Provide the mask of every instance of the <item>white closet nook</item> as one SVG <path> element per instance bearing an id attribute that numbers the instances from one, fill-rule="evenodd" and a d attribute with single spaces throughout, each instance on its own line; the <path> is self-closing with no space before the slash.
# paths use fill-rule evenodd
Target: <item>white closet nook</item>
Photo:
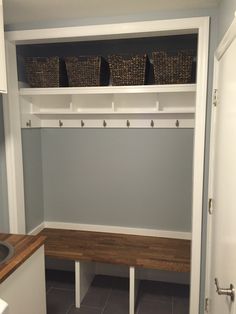
<path id="1" fill-rule="evenodd" d="M 8 196 L 10 219 L 10 233 L 23 233 L 27 232 L 36 233 L 45 228 L 75 229 L 80 230 L 109 232 L 177 239 L 191 239 L 191 277 L 190 314 L 198 313 L 200 284 L 203 188 L 206 102 L 207 86 L 209 18 L 205 17 L 180 19 L 97 25 L 15 31 L 5 32 L 7 68 L 9 92 L 4 97 L 4 118 L 6 141 Z M 49 131 L 57 132 L 59 144 L 61 139 L 57 128 L 99 128 L 127 128 L 194 129 L 193 148 L 192 191 L 192 206 L 191 210 L 192 226 L 190 234 L 184 230 L 153 230 L 143 227 L 136 228 L 127 226 L 85 225 L 76 222 L 44 221 L 32 230 L 26 230 L 26 220 L 23 161 L 22 133 L 35 128 L 41 128 L 45 135 L 45 143 L 50 147 L 47 141 Z M 196 81 L 189 84 L 129 86 L 39 88 L 28 88 L 21 76 L 19 62 L 19 50 L 29 45 L 34 46 L 34 54 L 41 45 L 84 43 L 96 41 L 99 48 L 99 41 L 118 40 L 131 40 L 182 35 L 192 35 L 196 35 L 197 42 L 196 57 Z M 86 279 L 86 275 L 91 273 L 87 263 L 83 269 L 83 262 L 76 261 L 76 269 L 77 305 L 81 303 L 81 297 L 90 280 Z M 135 283 L 136 278 L 134 265 L 130 265 L 130 314 L 134 314 L 136 290 Z M 167 149 L 169 163 L 176 158 L 181 158 L 181 147 L 177 152 Z M 177 132 L 178 139 L 186 130 L 167 130 Z M 97 130 L 96 136 L 104 136 L 100 132 L 110 132 L 105 130 Z M 136 174 L 134 170 L 131 177 L 135 182 Z M 72 135 L 71 130 L 65 130 L 67 136 Z M 67 189 L 75 188 L 69 181 Z M 170 206 L 172 211 L 176 214 L 176 206 Z M 150 164 L 148 171 L 155 170 Z M 165 182 L 173 180 L 170 175 Z M 155 161 L 151 152 L 150 161 Z M 88 189 L 87 201 L 91 196 Z M 125 130 L 123 132 L 134 132 L 135 130 Z M 96 171 L 100 170 L 95 161 Z M 74 156 L 67 152 L 73 161 Z M 155 130 L 155 132 L 164 132 L 165 130 Z M 48 131 L 47 128 L 56 128 Z M 78 170 L 75 166 L 74 173 Z M 86 148 L 92 147 L 87 144 Z"/>

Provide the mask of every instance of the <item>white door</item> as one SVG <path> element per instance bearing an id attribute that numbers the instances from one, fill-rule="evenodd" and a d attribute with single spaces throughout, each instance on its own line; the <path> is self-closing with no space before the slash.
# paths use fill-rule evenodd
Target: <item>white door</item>
<path id="1" fill-rule="evenodd" d="M 210 253 L 208 257 L 211 259 L 209 275 L 208 279 L 209 307 L 208 311 L 213 314 L 236 314 L 236 300 L 233 301 L 233 292 L 230 285 L 233 285 L 236 289 L 236 19 L 226 34 L 216 53 L 216 59 L 217 77 L 215 87 L 218 89 L 216 106 L 213 110 L 213 122 L 211 139 L 212 143 L 211 156 L 210 186 L 209 187 L 212 203 L 210 207 L 212 213 L 209 217 L 211 230 Z M 216 291 L 215 278 L 218 279 L 219 288 L 225 288 L 225 290 Z"/>

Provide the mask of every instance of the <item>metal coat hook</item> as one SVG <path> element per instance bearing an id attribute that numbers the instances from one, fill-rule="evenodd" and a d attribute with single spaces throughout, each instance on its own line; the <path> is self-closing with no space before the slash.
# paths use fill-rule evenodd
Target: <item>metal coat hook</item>
<path id="1" fill-rule="evenodd" d="M 154 123 L 154 119 L 153 121 L 152 119 L 150 124 L 152 128 L 153 128 L 155 124 Z"/>
<path id="2" fill-rule="evenodd" d="M 175 126 L 178 128 L 180 124 L 179 121 L 180 120 L 176 120 Z"/>
<path id="3" fill-rule="evenodd" d="M 26 126 L 30 128 L 32 126 L 31 121 L 32 120 L 29 120 L 26 122 Z"/>
<path id="4" fill-rule="evenodd" d="M 103 127 L 106 127 L 107 125 L 106 121 L 104 119 L 103 121 Z"/>
<path id="5" fill-rule="evenodd" d="M 127 127 L 130 127 L 130 121 L 128 119 L 126 123 Z"/>
<path id="6" fill-rule="evenodd" d="M 63 125 L 63 123 L 60 119 L 59 121 L 59 127 L 62 127 Z"/>
<path id="7" fill-rule="evenodd" d="M 81 127 L 84 127 L 85 124 L 83 120 L 81 120 Z"/>

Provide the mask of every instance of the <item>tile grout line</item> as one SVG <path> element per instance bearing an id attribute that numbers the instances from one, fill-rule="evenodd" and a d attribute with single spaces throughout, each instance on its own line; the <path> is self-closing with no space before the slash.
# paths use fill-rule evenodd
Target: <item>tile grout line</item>
<path id="1" fill-rule="evenodd" d="M 46 289 L 46 295 L 51 291 L 53 287 L 51 286 L 50 288 Z"/>
<path id="2" fill-rule="evenodd" d="M 102 309 L 101 314 L 103 314 L 107 305 L 112 293 L 113 289 L 111 287 L 111 290 L 108 296 L 103 308 Z"/>
<path id="3" fill-rule="evenodd" d="M 73 292 L 76 290 L 72 288 L 71 289 L 69 288 L 65 288 L 52 286 L 51 288 L 53 289 L 65 291 Z"/>
<path id="4" fill-rule="evenodd" d="M 141 284 L 139 284 L 137 296 L 136 303 L 136 309 L 135 313 L 138 314 L 139 314 L 140 307 L 140 303 L 138 299 L 139 296 L 140 298 L 140 291 L 141 287 L 140 289 Z"/>
<path id="5" fill-rule="evenodd" d="M 68 309 L 65 314 L 69 314 L 69 313 L 72 308 L 74 304 L 73 302 L 68 308 Z"/>
<path id="6" fill-rule="evenodd" d="M 94 309 L 99 310 L 103 309 L 101 307 L 93 306 L 85 305 L 81 305 L 81 307 L 89 309 Z"/>
<path id="7" fill-rule="evenodd" d="M 136 314 L 139 314 L 140 308 L 140 302 L 139 302 L 137 307 L 136 310 L 137 308 Z"/>

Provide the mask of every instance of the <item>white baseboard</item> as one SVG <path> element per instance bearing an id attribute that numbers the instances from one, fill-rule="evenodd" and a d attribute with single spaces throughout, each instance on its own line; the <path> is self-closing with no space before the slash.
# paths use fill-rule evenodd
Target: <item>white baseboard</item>
<path id="1" fill-rule="evenodd" d="M 71 230 L 88 231 L 100 232 L 115 233 L 135 235 L 148 236 L 160 237 L 178 239 L 191 240 L 191 233 L 189 232 L 185 232 L 166 230 L 147 229 L 143 228 L 124 227 L 118 226 L 97 225 L 87 224 L 71 223 L 59 222 L 45 221 L 44 223 L 44 227 L 46 228 L 63 229 Z"/>
<path id="2" fill-rule="evenodd" d="M 36 235 L 42 231 L 45 227 L 45 222 L 43 222 L 37 226 L 29 232 L 28 231 L 28 235 Z"/>

